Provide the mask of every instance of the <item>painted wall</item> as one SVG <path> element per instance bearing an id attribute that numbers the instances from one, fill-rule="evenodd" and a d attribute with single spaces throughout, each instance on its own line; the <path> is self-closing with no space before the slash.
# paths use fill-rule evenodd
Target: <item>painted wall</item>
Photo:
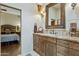
<path id="1" fill-rule="evenodd" d="M 3 13 L 2 11 L 1 16 L 1 25 L 8 24 L 12 25 L 17 26 L 19 25 L 20 27 L 20 16 L 8 13 Z"/>
<path id="2" fill-rule="evenodd" d="M 79 30 L 79 9 L 76 8 L 79 8 L 79 4 L 76 6 L 74 10 L 72 9 L 71 4 L 66 4 L 65 9 L 66 21 L 66 29 L 69 29 L 70 27 L 70 23 L 72 22 L 76 22 L 77 23 L 77 27 Z"/>

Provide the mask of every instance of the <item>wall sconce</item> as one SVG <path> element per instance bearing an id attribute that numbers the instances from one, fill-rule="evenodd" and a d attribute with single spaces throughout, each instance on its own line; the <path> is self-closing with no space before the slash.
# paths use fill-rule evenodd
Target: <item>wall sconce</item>
<path id="1" fill-rule="evenodd" d="M 74 9 L 77 4 L 78 3 L 73 3 L 71 4 L 73 11 Z"/>
<path id="2" fill-rule="evenodd" d="M 39 4 L 38 3 L 37 8 L 38 13 L 42 15 L 43 17 L 45 14 L 44 6 Z"/>

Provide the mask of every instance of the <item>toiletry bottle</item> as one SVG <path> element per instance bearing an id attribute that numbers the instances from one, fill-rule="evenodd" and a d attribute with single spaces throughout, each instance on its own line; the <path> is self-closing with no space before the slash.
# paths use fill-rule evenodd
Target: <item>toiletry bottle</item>
<path id="1" fill-rule="evenodd" d="M 34 27 L 34 33 L 38 32 L 37 31 L 37 24 L 35 22 Z"/>

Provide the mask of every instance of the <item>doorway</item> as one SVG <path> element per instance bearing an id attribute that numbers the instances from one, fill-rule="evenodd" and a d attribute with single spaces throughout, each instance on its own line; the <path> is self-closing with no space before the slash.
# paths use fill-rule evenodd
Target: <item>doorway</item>
<path id="1" fill-rule="evenodd" d="M 0 51 L 1 56 L 16 56 L 21 54 L 21 9 L 16 8 L 2 4 L 0 4 L 0 39 L 1 37 L 0 43 L 1 47 L 0 45 L 1 49 L 1 53 Z"/>

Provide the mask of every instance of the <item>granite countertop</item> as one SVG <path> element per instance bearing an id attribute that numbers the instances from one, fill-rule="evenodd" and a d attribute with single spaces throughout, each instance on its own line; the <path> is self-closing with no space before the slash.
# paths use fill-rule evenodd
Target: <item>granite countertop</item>
<path id="1" fill-rule="evenodd" d="M 52 37 L 58 38 L 64 40 L 68 40 L 72 41 L 79 42 L 79 37 L 75 37 L 67 36 L 63 36 L 51 34 L 39 33 L 32 33 L 35 34 L 43 36 Z"/>

